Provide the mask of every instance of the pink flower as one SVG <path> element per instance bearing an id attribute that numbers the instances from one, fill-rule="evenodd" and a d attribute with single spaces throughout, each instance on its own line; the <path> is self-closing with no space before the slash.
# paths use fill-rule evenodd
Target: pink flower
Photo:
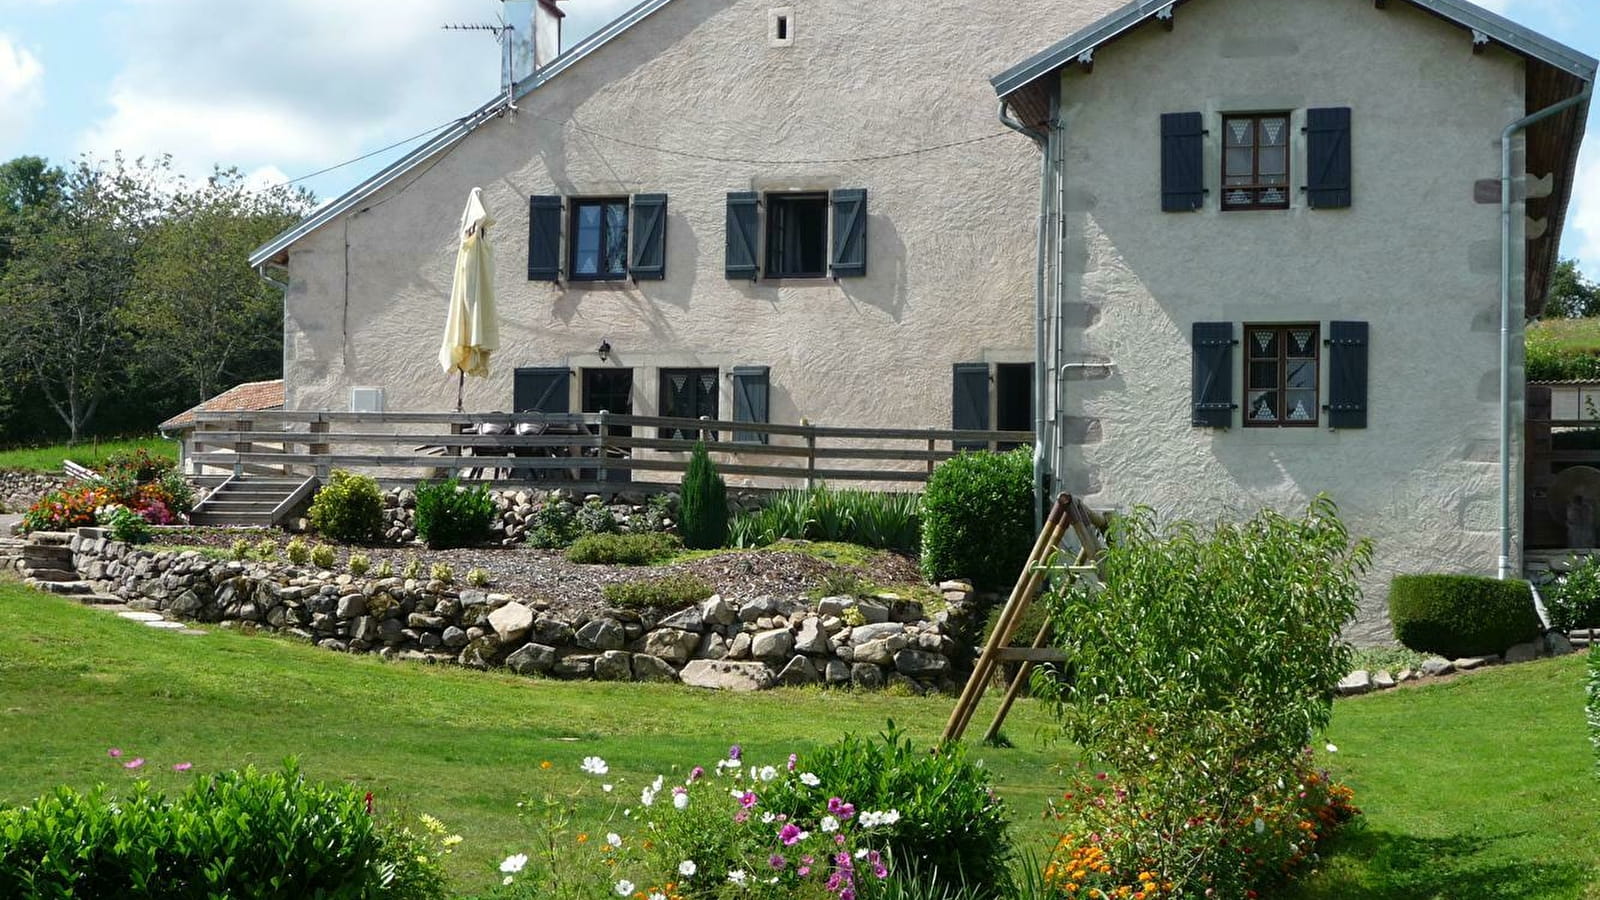
<path id="1" fill-rule="evenodd" d="M 705 769 L 700 766 L 695 766 L 690 773 L 689 779 L 690 783 L 698 780 L 705 775 Z"/>
<path id="2" fill-rule="evenodd" d="M 797 754 L 791 753 L 788 758 L 787 765 L 787 770 L 791 772 L 795 770 L 797 763 Z"/>
<path id="3" fill-rule="evenodd" d="M 756 794 L 751 791 L 745 791 L 739 798 L 740 805 L 745 809 L 749 809 L 755 806 L 758 801 Z"/>
<path id="4" fill-rule="evenodd" d="M 192 768 L 192 763 L 188 762 L 180 762 L 172 766 L 172 770 L 176 772 L 186 772 Z"/>
<path id="5" fill-rule="evenodd" d="M 805 834 L 800 828 L 792 823 L 787 823 L 778 831 L 778 836 L 785 846 L 792 846 L 804 838 Z"/>
<path id="6" fill-rule="evenodd" d="M 839 797 L 833 797 L 829 799 L 827 808 L 830 813 L 842 819 L 849 819 L 854 815 L 855 807 L 851 804 L 843 802 Z"/>
<path id="7" fill-rule="evenodd" d="M 780 871 L 786 867 L 787 863 L 786 859 L 781 854 L 773 854 L 768 858 L 769 865 L 772 869 Z"/>
<path id="8" fill-rule="evenodd" d="M 107 754 L 110 758 L 116 759 L 121 757 L 124 753 L 121 749 L 113 747 L 113 748 L 108 749 Z"/>
<path id="9" fill-rule="evenodd" d="M 145 761 L 143 758 L 135 758 L 123 764 L 125 769 L 136 769 L 142 767 Z"/>

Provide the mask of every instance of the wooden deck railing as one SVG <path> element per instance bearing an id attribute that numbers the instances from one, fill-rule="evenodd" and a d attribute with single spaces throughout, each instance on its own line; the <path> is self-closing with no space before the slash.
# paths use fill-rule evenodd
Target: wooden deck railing
<path id="1" fill-rule="evenodd" d="M 394 412 L 390 413 L 205 411 L 197 414 L 197 426 L 187 437 L 186 456 L 193 474 L 256 472 L 326 476 L 334 467 L 359 471 L 393 483 L 454 474 L 469 480 L 602 491 L 663 489 L 677 485 L 698 436 L 732 486 L 785 487 L 840 481 L 918 488 L 936 464 L 964 449 L 996 449 L 1033 443 L 1033 432 L 815 426 L 623 415 Z M 509 427 L 510 434 L 464 433 L 490 423 Z M 517 424 L 531 425 L 538 433 L 515 434 Z"/>

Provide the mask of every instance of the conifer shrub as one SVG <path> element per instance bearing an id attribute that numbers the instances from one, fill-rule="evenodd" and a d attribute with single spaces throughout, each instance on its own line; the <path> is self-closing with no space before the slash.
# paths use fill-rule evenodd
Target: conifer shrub
<path id="1" fill-rule="evenodd" d="M 717 549 L 726 545 L 728 534 L 728 515 L 725 483 L 710 460 L 703 442 L 697 442 L 682 481 L 680 496 L 681 517 L 680 530 L 685 546 L 691 549 Z"/>
<path id="2" fill-rule="evenodd" d="M 922 569 L 931 582 L 960 577 L 970 579 L 975 587 L 985 590 L 1004 590 L 1014 584 L 1035 541 L 1031 453 L 1027 449 L 1003 453 L 964 453 L 939 465 L 930 476 L 922 502 Z"/>
<path id="3" fill-rule="evenodd" d="M 494 503 L 485 485 L 462 488 L 455 477 L 439 483 L 422 482 L 415 489 L 415 529 L 431 549 L 449 549 L 477 543 L 487 538 L 495 512 Z"/>
<path id="4" fill-rule="evenodd" d="M 1540 624 L 1528 584 L 1520 580 L 1498 580 L 1481 576 L 1433 574 L 1396 576 L 1391 583 L 1389 598 L 1390 615 L 1396 639 L 1412 650 L 1442 655 L 1451 658 L 1497 654 L 1516 644 L 1532 640 L 1539 635 Z"/>
<path id="5" fill-rule="evenodd" d="M 345 543 L 358 543 L 376 540 L 382 534 L 384 501 L 382 492 L 374 478 L 341 470 L 333 470 L 328 483 L 319 489 L 311 505 L 308 517 L 313 529 L 327 539 Z"/>

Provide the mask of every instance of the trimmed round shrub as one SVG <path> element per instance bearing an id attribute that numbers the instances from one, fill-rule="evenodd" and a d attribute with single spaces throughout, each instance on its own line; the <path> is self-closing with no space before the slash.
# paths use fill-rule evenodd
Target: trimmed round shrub
<path id="1" fill-rule="evenodd" d="M 416 487 L 414 520 L 416 531 L 432 549 L 456 548 L 480 542 L 487 537 L 495 512 L 494 502 L 483 485 L 463 489 L 455 477 L 440 483 L 421 483 Z"/>
<path id="2" fill-rule="evenodd" d="M 1390 586 L 1389 606 L 1396 639 L 1406 647 L 1451 658 L 1497 654 L 1514 645 L 1535 639 L 1541 627 L 1527 582 L 1466 575 L 1435 575 L 1396 575 Z"/>
<path id="3" fill-rule="evenodd" d="M 309 520 L 313 529 L 328 539 L 346 543 L 368 542 L 377 539 L 382 533 L 384 504 L 382 492 L 374 478 L 341 470 L 333 470 L 328 483 L 319 489 L 310 507 Z"/>
<path id="4" fill-rule="evenodd" d="M 957 577 L 969 578 L 979 589 L 1002 590 L 1014 585 L 1035 540 L 1031 450 L 1018 450 L 1007 453 L 964 453 L 939 465 L 930 476 L 923 498 L 922 571 L 932 582 Z"/>

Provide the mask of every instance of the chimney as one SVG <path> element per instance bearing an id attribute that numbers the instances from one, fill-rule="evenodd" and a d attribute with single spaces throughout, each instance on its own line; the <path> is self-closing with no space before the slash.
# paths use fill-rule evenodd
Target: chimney
<path id="1" fill-rule="evenodd" d="M 504 21 L 512 27 L 508 52 L 510 77 L 513 84 L 519 83 L 550 62 L 559 54 L 561 21 L 565 14 L 556 5 L 556 0 L 504 0 Z"/>

